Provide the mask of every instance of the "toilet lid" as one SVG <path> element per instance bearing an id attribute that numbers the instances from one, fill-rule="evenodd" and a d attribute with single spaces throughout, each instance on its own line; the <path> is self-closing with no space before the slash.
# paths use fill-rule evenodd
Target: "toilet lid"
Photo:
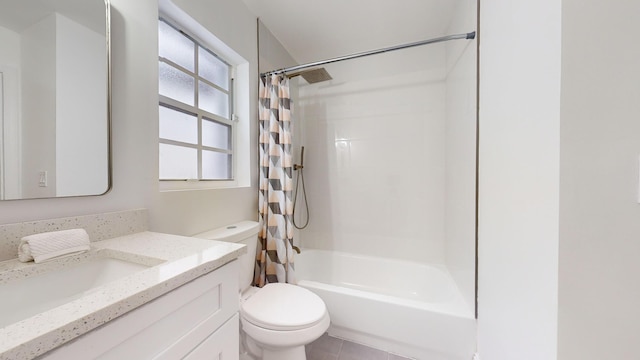
<path id="1" fill-rule="evenodd" d="M 242 304 L 242 315 L 246 320 L 255 325 L 263 328 L 275 330 L 296 330 L 309 327 L 321 321 L 324 317 L 326 313 L 326 307 L 321 298 L 312 292 L 304 288 L 294 285 L 282 283 L 272 283 L 266 285 Z"/>

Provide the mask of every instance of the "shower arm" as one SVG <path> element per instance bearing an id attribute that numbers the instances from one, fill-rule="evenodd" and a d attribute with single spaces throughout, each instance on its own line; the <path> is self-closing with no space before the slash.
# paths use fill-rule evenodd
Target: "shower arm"
<path id="1" fill-rule="evenodd" d="M 475 39 L 476 33 L 475 31 L 469 33 L 450 35 L 431 39 L 415 42 L 389 47 L 381 49 L 363 52 L 325 60 L 303 64 L 299 65 L 266 72 L 259 75 L 263 76 L 275 75 L 290 72 L 337 62 L 347 60 L 398 50 L 441 42 L 462 39 L 469 39 L 467 40 Z"/>

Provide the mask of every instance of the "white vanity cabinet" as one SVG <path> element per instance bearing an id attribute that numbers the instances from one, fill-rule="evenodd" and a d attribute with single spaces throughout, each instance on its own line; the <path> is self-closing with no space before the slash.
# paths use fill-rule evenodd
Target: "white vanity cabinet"
<path id="1" fill-rule="evenodd" d="M 213 271 L 187 283 L 95 329 L 88 333 L 41 356 L 40 359 L 52 360 L 85 359 L 171 359 L 231 359 L 235 360 L 239 359 L 238 276 L 238 264 L 235 260 Z"/>

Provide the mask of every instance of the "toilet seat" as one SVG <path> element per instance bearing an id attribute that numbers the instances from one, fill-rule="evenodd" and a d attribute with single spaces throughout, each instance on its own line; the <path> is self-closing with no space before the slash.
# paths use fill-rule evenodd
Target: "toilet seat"
<path id="1" fill-rule="evenodd" d="M 287 331 L 300 330 L 315 326 L 324 320 L 328 314 L 325 304 L 319 296 L 304 288 L 295 285 L 282 283 L 272 283 L 266 285 L 254 294 L 241 305 L 241 315 L 243 319 L 254 325 L 265 329 L 279 331 Z"/>

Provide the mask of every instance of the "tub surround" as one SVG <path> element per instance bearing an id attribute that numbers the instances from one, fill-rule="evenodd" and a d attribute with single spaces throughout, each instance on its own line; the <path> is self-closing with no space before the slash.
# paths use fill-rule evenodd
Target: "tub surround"
<path id="1" fill-rule="evenodd" d="M 16 276 L 27 276 L 76 262 L 86 261 L 88 256 L 107 256 L 147 265 L 151 267 L 99 287 L 78 299 L 0 329 L 0 359 L 28 359 L 36 357 L 84 334 L 116 318 L 230 262 L 246 252 L 246 246 L 237 244 L 143 231 L 110 239 L 92 242 L 92 250 L 88 253 L 54 260 L 41 264 L 21 263 L 16 259 L 0 262 L 0 282 L 8 281 Z M 79 225 L 65 219 L 63 223 L 69 223 L 70 227 Z"/>

